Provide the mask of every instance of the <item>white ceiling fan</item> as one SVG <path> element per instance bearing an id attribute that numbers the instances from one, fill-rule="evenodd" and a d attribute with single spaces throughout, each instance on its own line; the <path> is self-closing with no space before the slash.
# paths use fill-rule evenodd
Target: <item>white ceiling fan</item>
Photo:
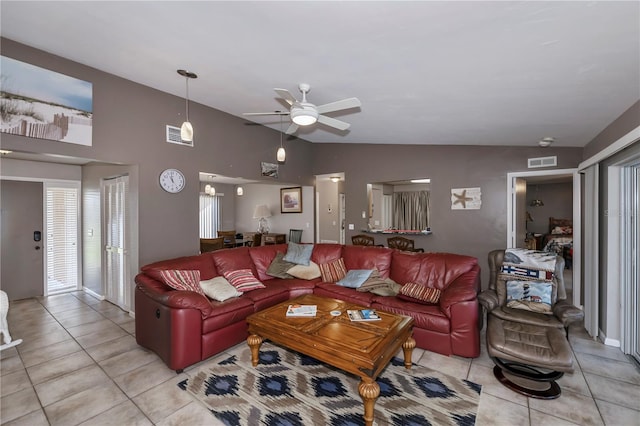
<path id="1" fill-rule="evenodd" d="M 340 120 L 323 115 L 323 114 L 352 108 L 356 108 L 361 106 L 360 100 L 354 97 L 318 106 L 308 102 L 306 96 L 311 88 L 309 84 L 301 83 L 299 89 L 302 94 L 302 100 L 298 101 L 288 90 L 280 88 L 274 89 L 284 101 L 290 105 L 289 111 L 279 111 L 260 113 L 244 113 L 243 115 L 249 116 L 268 115 L 290 115 L 292 123 L 286 131 L 285 134 L 294 134 L 299 128 L 299 126 L 306 126 L 318 122 L 327 126 L 343 131 L 349 128 L 350 124 Z"/>

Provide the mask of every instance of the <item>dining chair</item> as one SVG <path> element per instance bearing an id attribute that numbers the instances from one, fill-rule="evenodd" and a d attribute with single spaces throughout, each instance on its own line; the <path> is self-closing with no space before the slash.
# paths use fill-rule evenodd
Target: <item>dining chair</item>
<path id="1" fill-rule="evenodd" d="M 301 238 L 303 231 L 302 229 L 290 229 L 289 234 L 289 242 L 299 243 L 301 242 Z"/>
<path id="2" fill-rule="evenodd" d="M 402 251 L 417 252 L 424 252 L 424 249 L 420 248 L 414 248 L 414 240 L 399 236 L 394 236 L 396 237 L 391 237 L 387 239 L 388 247 L 390 248 L 397 249 Z"/>
<path id="3" fill-rule="evenodd" d="M 236 230 L 222 231 L 217 231 L 218 237 L 223 237 L 224 239 L 224 248 L 231 248 L 236 247 Z"/>
<path id="4" fill-rule="evenodd" d="M 375 244 L 375 239 L 371 236 L 362 234 L 358 234 L 351 237 L 353 246 L 354 245 L 369 246 L 384 247 L 382 244 Z"/>
<path id="5" fill-rule="evenodd" d="M 200 252 L 202 253 L 209 252 L 217 250 L 224 248 L 224 237 L 220 237 L 216 238 L 200 238 Z"/>

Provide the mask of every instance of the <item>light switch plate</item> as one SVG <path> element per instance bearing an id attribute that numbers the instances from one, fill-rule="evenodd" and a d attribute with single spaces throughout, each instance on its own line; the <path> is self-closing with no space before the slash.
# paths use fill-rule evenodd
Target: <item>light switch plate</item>
<path id="1" fill-rule="evenodd" d="M 348 227 L 349 230 L 353 230 L 355 229 L 354 224 L 349 224 Z"/>

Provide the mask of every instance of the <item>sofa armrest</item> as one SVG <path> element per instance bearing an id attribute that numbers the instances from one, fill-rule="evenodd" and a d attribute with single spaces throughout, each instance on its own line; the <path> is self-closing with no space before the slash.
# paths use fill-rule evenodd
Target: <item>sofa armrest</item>
<path id="1" fill-rule="evenodd" d="M 479 303 L 483 306 L 487 313 L 499 306 L 499 299 L 497 294 L 495 290 L 491 289 L 488 289 L 483 291 L 478 295 L 478 299 Z"/>
<path id="2" fill-rule="evenodd" d="M 557 302 L 553 307 L 553 314 L 562 322 L 565 327 L 568 327 L 571 323 L 582 321 L 584 318 L 584 312 L 565 299 Z"/>
<path id="3" fill-rule="evenodd" d="M 153 300 L 161 304 L 171 308 L 186 309 L 196 309 L 200 311 L 202 318 L 208 317 L 213 312 L 213 307 L 206 297 L 192 291 L 184 291 L 171 289 L 165 291 L 159 290 L 158 286 L 159 282 L 152 278 L 143 274 L 139 274 L 135 279 L 138 289 L 147 296 Z M 160 284 L 164 287 L 166 285 Z"/>
<path id="4" fill-rule="evenodd" d="M 472 301 L 477 299 L 478 291 L 480 284 L 480 269 L 477 265 L 475 268 L 459 277 L 450 284 L 442 293 L 439 303 L 441 310 L 447 317 L 451 318 L 451 308 L 454 304 L 463 302 Z"/>

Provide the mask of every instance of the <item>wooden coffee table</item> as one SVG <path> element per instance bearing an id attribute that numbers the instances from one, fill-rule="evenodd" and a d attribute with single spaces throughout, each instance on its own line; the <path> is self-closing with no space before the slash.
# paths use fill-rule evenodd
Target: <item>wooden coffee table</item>
<path id="1" fill-rule="evenodd" d="M 253 367 L 258 366 L 260 346 L 264 338 L 284 347 L 292 349 L 362 378 L 358 389 L 364 403 L 364 419 L 367 426 L 373 425 L 374 404 L 380 393 L 380 388 L 376 381 L 377 377 L 401 347 L 403 348 L 405 369 L 411 368 L 411 355 L 416 343 L 412 336 L 413 321 L 410 317 L 379 311 L 380 321 L 362 322 L 351 322 L 346 314 L 346 309 L 366 309 L 366 307 L 343 301 L 308 294 L 279 304 L 248 317 L 249 335 L 247 342 L 251 350 L 252 362 Z M 291 304 L 317 305 L 318 311 L 316 317 L 286 317 L 286 309 Z M 343 313 L 338 316 L 331 316 L 330 311 L 338 310 Z"/>

